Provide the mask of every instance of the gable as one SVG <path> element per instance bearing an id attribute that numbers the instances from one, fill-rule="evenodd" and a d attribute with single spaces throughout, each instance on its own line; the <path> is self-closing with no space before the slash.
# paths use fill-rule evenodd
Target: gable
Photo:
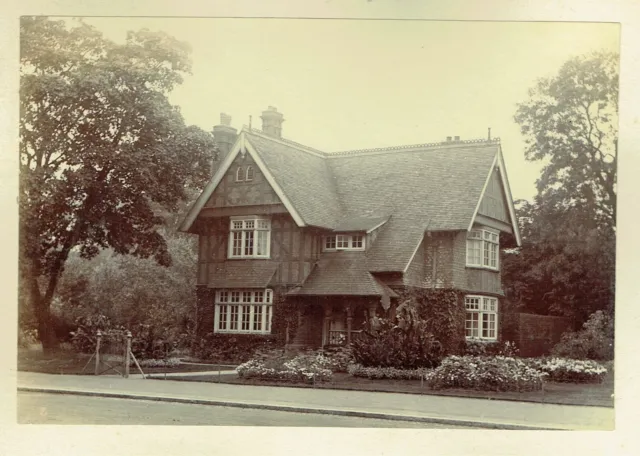
<path id="1" fill-rule="evenodd" d="M 510 223 L 510 219 L 509 214 L 506 197 L 504 193 L 502 180 L 500 174 L 499 169 L 495 168 L 489 179 L 482 199 L 478 209 L 478 214 L 492 218 L 506 223 Z"/>
<path id="2" fill-rule="evenodd" d="M 264 174 L 249 153 L 239 153 L 230 165 L 206 203 L 204 207 L 215 208 L 260 205 L 278 204 L 283 203 L 275 191 L 268 182 Z M 253 175 L 250 181 L 245 180 L 248 168 L 251 168 Z M 240 176 L 243 180 L 237 180 L 238 169 L 240 169 Z"/>

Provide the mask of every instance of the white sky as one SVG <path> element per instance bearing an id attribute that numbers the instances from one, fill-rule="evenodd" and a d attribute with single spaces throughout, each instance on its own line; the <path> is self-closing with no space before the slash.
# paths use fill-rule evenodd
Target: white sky
<path id="1" fill-rule="evenodd" d="M 309 19 L 133 18 L 86 18 L 113 40 L 123 41 L 126 31 L 144 27 L 167 32 L 192 46 L 193 73 L 170 97 L 180 107 L 187 122 L 209 130 L 218 123 L 220 111 L 232 115 L 232 125 L 239 129 L 253 116 L 252 126 L 261 128 L 260 113 L 271 104 L 284 114 L 283 136 L 318 149 L 330 151 L 435 142 L 457 134 L 463 139 L 485 138 L 488 126 L 492 128 L 492 136 L 501 138 L 514 198 L 531 198 L 535 193 L 534 183 L 541 165 L 524 162 L 524 143 L 513 117 L 517 103 L 527 99 L 527 90 L 534 85 L 537 78 L 552 76 L 568 58 L 595 50 L 619 50 L 619 28 L 618 24 L 529 22 L 486 22 Z"/>

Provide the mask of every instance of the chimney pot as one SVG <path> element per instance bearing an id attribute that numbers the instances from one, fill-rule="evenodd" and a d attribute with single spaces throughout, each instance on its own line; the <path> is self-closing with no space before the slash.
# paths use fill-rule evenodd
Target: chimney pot
<path id="1" fill-rule="evenodd" d="M 268 106 L 267 110 L 263 111 L 261 116 L 262 122 L 262 131 L 266 134 L 273 137 L 278 138 L 282 138 L 282 124 L 284 121 L 283 115 L 277 111 L 277 108 L 272 106 Z"/>
<path id="2" fill-rule="evenodd" d="M 214 141 L 218 147 L 220 153 L 217 161 L 221 162 L 231 149 L 237 138 L 237 130 L 231 126 L 231 116 L 225 113 L 220 113 L 220 124 L 213 127 L 213 131 Z M 212 173 L 213 171 L 213 162 L 212 164 Z"/>
<path id="3" fill-rule="evenodd" d="M 221 113 L 220 116 L 220 124 L 224 126 L 230 126 L 231 124 L 231 120 L 232 120 L 231 116 L 225 113 Z"/>

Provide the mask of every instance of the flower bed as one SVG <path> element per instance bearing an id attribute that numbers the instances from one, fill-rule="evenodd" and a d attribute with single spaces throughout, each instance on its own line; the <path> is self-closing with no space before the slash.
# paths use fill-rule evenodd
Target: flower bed
<path id="1" fill-rule="evenodd" d="M 450 356 L 444 360 L 439 367 L 426 373 L 425 378 L 427 385 L 434 389 L 455 388 L 463 388 L 487 391 L 534 391 L 543 389 L 543 383 L 548 374 L 530 366 L 521 359 L 501 356 L 491 357 L 459 356 Z"/>
<path id="2" fill-rule="evenodd" d="M 425 368 L 411 369 L 401 369 L 390 367 L 365 367 L 359 364 L 351 364 L 348 368 L 348 373 L 352 376 L 373 379 L 387 379 L 410 380 L 418 380 L 424 377 L 429 370 Z"/>
<path id="3" fill-rule="evenodd" d="M 330 360 L 322 355 L 299 355 L 294 358 L 287 360 L 282 358 L 266 361 L 265 360 L 253 359 L 237 367 L 236 370 L 241 378 L 249 379 L 252 378 L 264 380 L 274 380 L 279 381 L 312 383 L 330 380 L 332 376 L 332 372 L 330 368 Z"/>
<path id="4" fill-rule="evenodd" d="M 532 359 L 527 361 L 530 366 L 548 374 L 548 381 L 574 383 L 599 383 L 603 381 L 607 373 L 607 369 L 602 365 L 594 361 L 588 360 L 579 360 L 555 357 L 546 359 Z"/>

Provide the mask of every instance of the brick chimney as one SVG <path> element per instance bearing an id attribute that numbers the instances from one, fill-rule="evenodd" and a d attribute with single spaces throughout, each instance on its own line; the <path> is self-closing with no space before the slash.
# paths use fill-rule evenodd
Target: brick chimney
<path id="1" fill-rule="evenodd" d="M 263 111 L 261 118 L 262 120 L 262 131 L 266 134 L 273 137 L 278 138 L 282 138 L 282 124 L 284 120 L 282 113 L 279 113 L 275 107 L 269 106 L 267 110 Z"/>
<path id="2" fill-rule="evenodd" d="M 238 136 L 237 129 L 231 127 L 231 116 L 225 113 L 220 113 L 220 124 L 213 127 L 214 140 L 219 149 L 220 153 L 218 158 L 218 162 L 222 162 L 233 146 Z"/>

